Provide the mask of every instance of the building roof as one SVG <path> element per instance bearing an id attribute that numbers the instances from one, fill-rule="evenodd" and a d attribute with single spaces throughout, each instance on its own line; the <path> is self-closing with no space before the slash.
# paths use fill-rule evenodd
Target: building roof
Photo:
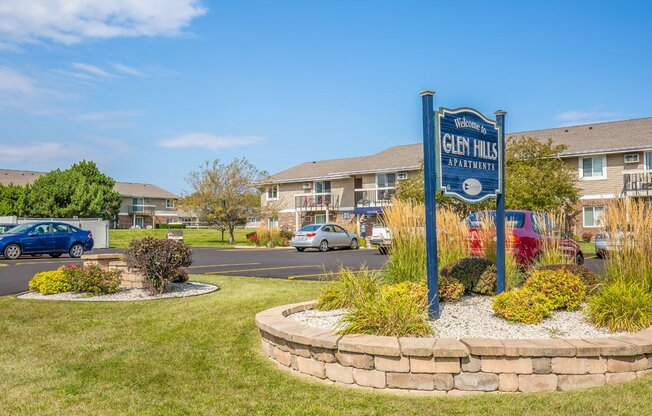
<path id="1" fill-rule="evenodd" d="M 407 170 L 414 170 L 420 167 L 423 153 L 421 143 L 395 146 L 370 156 L 328 160 L 306 162 L 273 175 L 269 178 L 267 182 L 296 182 L 316 179 L 346 177 L 351 175 L 386 171 Z"/>
<path id="2" fill-rule="evenodd" d="M 516 139 L 524 137 L 533 137 L 542 140 L 552 139 L 555 144 L 563 144 L 568 148 L 559 156 L 565 156 L 612 153 L 631 151 L 652 150 L 652 117 L 636 119 L 597 123 L 574 126 L 510 133 L 506 135 L 507 139 Z"/>
<path id="3" fill-rule="evenodd" d="M 532 137 L 542 140 L 552 139 L 554 143 L 566 145 L 567 149 L 560 156 L 576 156 L 580 155 L 612 153 L 631 151 L 652 150 L 652 117 L 646 118 L 572 126 L 510 133 L 506 133 L 506 139 L 516 139 L 524 137 Z M 357 174 L 418 169 L 423 157 L 423 145 L 419 143 L 392 147 L 374 155 L 362 157 L 306 162 L 268 177 L 267 183 L 297 182 L 319 179 L 333 179 Z"/>
<path id="4" fill-rule="evenodd" d="M 168 199 L 177 199 L 178 196 L 155 185 L 142 183 L 116 182 L 114 189 L 124 197 L 140 197 Z M 45 172 L 28 171 L 22 170 L 0 169 L 0 183 L 6 185 L 12 183 L 16 185 L 24 185 L 32 183 L 41 176 L 45 174 Z"/>

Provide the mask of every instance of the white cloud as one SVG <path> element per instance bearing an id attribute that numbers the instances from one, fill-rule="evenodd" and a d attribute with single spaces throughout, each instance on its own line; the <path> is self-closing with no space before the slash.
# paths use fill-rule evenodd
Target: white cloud
<path id="1" fill-rule="evenodd" d="M 263 142 L 266 138 L 255 136 L 217 136 L 205 133 L 189 133 L 160 141 L 159 144 L 161 147 L 172 148 L 201 148 L 211 150 L 218 150 L 240 146 L 245 146 L 257 144 Z"/>
<path id="2" fill-rule="evenodd" d="M 144 76 L 143 72 L 142 72 L 137 69 L 123 64 L 117 63 L 112 66 L 116 69 L 116 70 L 120 72 L 125 74 L 135 76 L 142 77 Z"/>
<path id="3" fill-rule="evenodd" d="M 15 43 L 32 43 L 42 41 L 50 41 L 66 44 L 75 44 L 88 39 L 105 39 L 118 37 L 159 36 L 173 36 L 181 34 L 191 21 L 207 12 L 201 0 L 23 0 L 0 2 L 0 37 Z"/>
<path id="4" fill-rule="evenodd" d="M 63 162 L 67 162 L 79 158 L 79 148 L 60 143 L 48 142 L 40 142 L 24 145 L 18 145 L 14 143 L 0 142 L 0 162 L 5 163 L 9 163 L 24 164 L 32 166 L 49 166 Z"/>
<path id="5" fill-rule="evenodd" d="M 134 119 L 141 116 L 143 112 L 135 111 L 115 110 L 113 111 L 103 111 L 82 113 L 72 117 L 75 120 L 85 122 L 93 123 L 103 128 L 113 128 L 134 127 Z"/>
<path id="6" fill-rule="evenodd" d="M 588 124 L 608 121 L 612 121 L 618 119 L 623 118 L 623 113 L 601 111 L 597 109 L 583 110 L 569 110 L 556 115 L 555 119 L 561 123 L 561 126 Z"/>
<path id="7" fill-rule="evenodd" d="M 92 65 L 83 63 L 72 63 L 72 67 L 76 69 L 90 74 L 99 77 L 104 78 L 108 78 L 115 77 L 115 75 L 110 73 L 103 69 L 97 66 Z"/>
<path id="8" fill-rule="evenodd" d="M 35 81 L 30 77 L 11 68 L 0 66 L 0 93 L 4 94 L 6 93 L 35 94 L 38 90 L 35 85 Z"/>

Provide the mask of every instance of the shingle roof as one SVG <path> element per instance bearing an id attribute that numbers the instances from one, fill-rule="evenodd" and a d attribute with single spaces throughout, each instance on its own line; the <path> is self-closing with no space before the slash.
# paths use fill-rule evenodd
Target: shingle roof
<path id="1" fill-rule="evenodd" d="M 128 197 L 143 197 L 169 199 L 177 199 L 178 196 L 155 185 L 142 183 L 116 182 L 114 188 L 121 196 Z M 7 185 L 12 183 L 16 185 L 23 185 L 30 184 L 41 176 L 46 172 L 41 172 L 20 170 L 0 169 L 0 183 Z"/>
<path id="2" fill-rule="evenodd" d="M 567 156 L 594 153 L 607 153 L 634 150 L 643 150 L 652 149 L 652 117 L 629 120 L 608 122 L 530 131 L 510 133 L 506 135 L 506 139 L 528 137 L 533 137 L 544 140 L 551 138 L 555 144 L 563 144 L 568 148 L 560 156 Z"/>
<path id="3" fill-rule="evenodd" d="M 568 148 L 560 156 L 568 156 L 584 154 L 615 152 L 634 150 L 652 150 L 652 117 L 610 122 L 510 133 L 506 133 L 506 139 L 528 137 L 532 137 L 542 140 L 552 139 L 555 144 L 564 144 Z M 268 182 L 296 182 L 315 179 L 343 177 L 358 173 L 417 169 L 420 165 L 423 153 L 422 143 L 395 146 L 371 156 L 308 162 L 298 165 L 270 176 Z"/>
<path id="4" fill-rule="evenodd" d="M 269 178 L 269 182 L 277 182 L 300 181 L 321 178 L 332 178 L 370 172 L 401 170 L 413 170 L 419 168 L 423 153 L 422 144 L 410 144 L 392 147 L 371 156 L 306 162 L 273 175 Z"/>

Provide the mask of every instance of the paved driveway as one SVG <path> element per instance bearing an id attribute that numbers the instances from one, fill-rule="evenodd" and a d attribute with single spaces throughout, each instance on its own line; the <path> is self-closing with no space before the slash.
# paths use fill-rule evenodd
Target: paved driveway
<path id="1" fill-rule="evenodd" d="M 365 265 L 371 269 L 381 269 L 385 264 L 388 257 L 379 254 L 377 250 L 364 249 L 356 250 L 336 250 L 324 253 L 316 251 L 307 251 L 300 253 L 293 249 L 235 249 L 193 248 L 193 266 L 187 269 L 189 273 L 274 278 L 283 278 L 317 280 L 331 277 L 341 265 L 355 269 Z M 38 257 L 26 256 L 14 261 L 0 260 L 0 295 L 16 293 L 27 290 L 28 282 L 36 272 L 55 269 L 61 265 L 80 264 L 79 260 L 63 257 L 55 260 L 48 256 Z M 601 259 L 589 258 L 585 264 L 594 271 L 601 273 L 603 269 Z M 123 252 L 120 248 L 119 249 L 94 250 L 93 253 Z"/>

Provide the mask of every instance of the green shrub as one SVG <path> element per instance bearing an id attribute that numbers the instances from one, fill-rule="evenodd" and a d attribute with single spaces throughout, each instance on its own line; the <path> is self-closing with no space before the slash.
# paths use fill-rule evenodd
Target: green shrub
<path id="1" fill-rule="evenodd" d="M 586 300 L 586 286 L 578 275 L 562 269 L 563 270 L 541 270 L 535 271 L 525 283 L 524 287 L 541 294 L 545 295 L 550 301 L 552 309 L 560 309 L 573 310 Z"/>
<path id="2" fill-rule="evenodd" d="M 72 291 L 82 293 L 88 293 L 96 296 L 105 294 L 114 293 L 119 290 L 120 284 L 121 271 L 117 270 L 105 271 L 97 265 L 90 265 L 85 267 L 73 266 L 69 266 L 64 269 L 64 272 L 69 279 Z"/>
<path id="3" fill-rule="evenodd" d="M 602 327 L 606 327 L 613 332 L 623 331 L 634 332 L 649 327 L 652 323 L 652 293 L 647 290 L 645 285 L 639 282 L 630 282 L 622 280 L 615 280 L 605 285 L 599 294 L 589 298 L 587 311 L 589 319 L 597 325 Z"/>
<path id="4" fill-rule="evenodd" d="M 535 292 L 528 288 L 523 288 L 501 293 L 495 297 L 492 307 L 496 314 L 509 321 L 530 324 L 540 323 L 545 318 L 550 316 L 552 308 L 550 301 L 545 295 Z"/>
<path id="5" fill-rule="evenodd" d="M 187 267 L 192 264 L 192 255 L 190 247 L 180 241 L 163 239 L 157 239 L 150 237 L 139 240 L 132 240 L 125 254 L 125 259 L 128 267 L 144 275 L 148 286 L 152 295 L 164 293 L 169 282 L 175 278 L 178 268 Z"/>
<path id="6" fill-rule="evenodd" d="M 439 279 L 439 297 L 441 301 L 446 302 L 452 302 L 457 301 L 463 296 L 464 292 L 464 285 L 460 282 L 455 279 L 441 276 Z"/>
<path id="7" fill-rule="evenodd" d="M 343 319 L 344 329 L 339 333 L 346 334 L 370 334 L 384 336 L 425 336 L 433 334 L 433 330 L 427 319 L 427 303 L 425 286 L 408 282 L 397 285 L 383 286 L 376 296 L 368 297 L 344 315 Z"/>
<path id="8" fill-rule="evenodd" d="M 37 273 L 30 281 L 28 285 L 29 289 L 45 295 L 62 293 L 71 291 L 71 283 L 69 278 L 64 272 L 63 266 L 56 270 Z"/>
<path id="9" fill-rule="evenodd" d="M 468 293 L 472 292 L 474 288 L 481 276 L 493 263 L 485 258 L 477 257 L 467 257 L 443 267 L 441 271 L 441 275 L 448 278 L 452 278 L 457 280 L 464 285 L 465 291 Z"/>
<path id="10" fill-rule="evenodd" d="M 317 302 L 316 309 L 323 310 L 329 310 L 354 307 L 358 303 L 363 302 L 368 298 L 372 298 L 376 296 L 381 283 L 381 279 L 378 272 L 368 270 L 365 266 L 357 272 L 345 267 L 341 267 L 338 273 L 338 278 L 329 282 L 322 290 Z"/>
<path id="11" fill-rule="evenodd" d="M 172 276 L 170 280 L 173 283 L 184 283 L 188 281 L 189 279 L 188 273 L 185 270 L 181 269 L 176 269 L 178 270 L 174 271 Z"/>
<path id="12" fill-rule="evenodd" d="M 473 288 L 473 292 L 476 293 L 486 295 L 491 295 L 495 294 L 496 288 L 497 274 L 497 270 L 496 265 L 491 265 L 482 273 L 478 281 Z"/>
<path id="13" fill-rule="evenodd" d="M 601 281 L 600 277 L 595 273 L 586 267 L 584 266 L 572 264 L 556 264 L 552 265 L 540 266 L 536 268 L 531 270 L 530 274 L 538 270 L 551 270 L 556 271 L 561 270 L 569 272 L 579 276 L 587 287 L 587 292 L 593 291 L 600 285 Z"/>

